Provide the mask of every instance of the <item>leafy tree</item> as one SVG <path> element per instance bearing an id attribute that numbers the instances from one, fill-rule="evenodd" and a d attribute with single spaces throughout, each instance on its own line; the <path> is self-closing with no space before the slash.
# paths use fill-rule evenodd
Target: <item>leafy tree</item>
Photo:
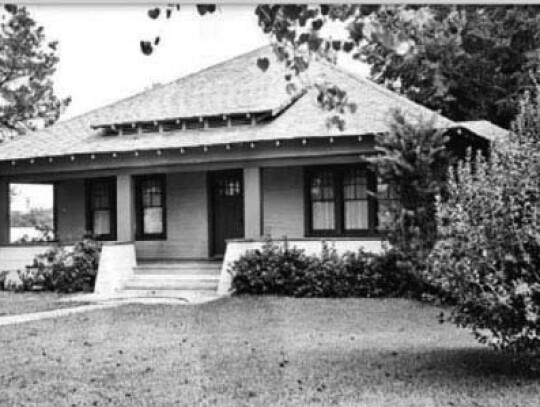
<path id="1" fill-rule="evenodd" d="M 371 76 L 375 81 L 398 89 L 411 99 L 436 110 L 456 121 L 485 119 L 507 128 L 518 112 L 519 99 L 525 90 L 534 91 L 534 77 L 538 76 L 540 64 L 539 52 L 540 48 L 540 9 L 536 6 L 432 6 L 428 8 L 415 9 L 410 6 L 382 7 L 374 16 L 385 31 L 397 31 L 402 37 L 402 41 L 397 48 L 388 47 L 385 41 L 377 35 L 371 37 L 364 46 L 359 49 L 359 57 L 371 65 Z"/>
<path id="2" fill-rule="evenodd" d="M 56 53 L 57 42 L 46 42 L 43 27 L 37 25 L 36 21 L 32 18 L 26 8 L 13 5 L 4 5 L 4 10 L 0 14 L 0 132 L 7 134 L 19 134 L 44 126 L 48 126 L 57 121 L 63 108 L 69 103 L 69 99 L 62 100 L 54 93 L 53 84 L 51 77 L 55 71 L 59 59 Z"/>

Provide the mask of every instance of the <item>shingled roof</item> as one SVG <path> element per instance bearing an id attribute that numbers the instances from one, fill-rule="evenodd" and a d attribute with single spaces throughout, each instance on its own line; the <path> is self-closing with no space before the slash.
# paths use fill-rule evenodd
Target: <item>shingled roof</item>
<path id="1" fill-rule="evenodd" d="M 169 83 L 133 96 L 66 121 L 60 122 L 49 128 L 0 144 L 0 161 L 69 155 L 136 151 L 201 146 L 230 143 L 319 137 L 361 135 L 387 131 L 387 113 L 390 108 L 397 107 L 428 118 L 435 114 L 438 128 L 461 127 L 457 124 L 383 87 L 331 64 L 320 62 L 311 64 L 309 75 L 314 78 L 325 79 L 347 90 L 349 99 L 357 104 L 357 113 L 345 115 L 346 127 L 343 131 L 327 128 L 326 122 L 331 113 L 324 113 L 316 102 L 316 90 L 311 90 L 295 99 L 286 92 L 285 69 L 277 60 L 270 47 L 266 46 Z M 271 111 L 277 116 L 267 123 L 250 126 L 225 127 L 205 129 L 192 129 L 113 136 L 106 136 L 104 129 L 94 126 L 181 118 L 256 112 Z M 267 56 L 271 62 L 268 70 L 264 73 L 257 67 L 256 60 Z"/>

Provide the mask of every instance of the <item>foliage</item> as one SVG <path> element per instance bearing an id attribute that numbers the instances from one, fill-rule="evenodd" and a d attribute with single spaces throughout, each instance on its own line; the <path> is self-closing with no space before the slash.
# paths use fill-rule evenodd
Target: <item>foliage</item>
<path id="1" fill-rule="evenodd" d="M 60 245 L 49 249 L 44 253 L 36 256 L 32 267 L 28 268 L 26 273 L 22 273 L 26 289 L 30 289 L 34 286 L 41 286 L 48 290 L 61 292 L 92 291 L 94 288 L 98 269 L 101 246 L 97 241 L 89 238 L 84 239 L 75 243 L 72 250 L 68 250 Z"/>
<path id="2" fill-rule="evenodd" d="M 16 243 L 35 242 L 54 241 L 55 237 L 53 213 L 52 209 L 33 208 L 29 212 L 11 211 L 11 227 L 32 227 L 38 231 L 39 235 L 35 237 L 31 237 L 27 235 L 22 236 Z"/>
<path id="3" fill-rule="evenodd" d="M 14 210 L 10 212 L 11 226 L 14 227 L 33 227 L 39 224 L 45 224 L 52 225 L 54 216 L 52 208 L 33 208 L 26 212 L 18 211 Z"/>
<path id="4" fill-rule="evenodd" d="M 320 56 L 335 62 L 337 53 L 351 53 L 353 57 L 370 65 L 372 80 L 404 93 L 408 97 L 456 121 L 486 119 L 507 128 L 518 112 L 518 101 L 524 90 L 534 90 L 534 77 L 540 64 L 538 49 L 540 45 L 540 15 L 536 6 L 442 6 L 395 5 L 387 6 L 345 5 L 318 6 L 310 5 L 265 5 L 257 7 L 256 13 L 263 31 L 268 33 L 280 53 L 286 57 L 288 67 L 305 70 L 313 56 Z M 323 27 L 337 22 L 345 27 L 349 37 L 337 40 L 330 34 L 325 34 Z"/>
<path id="5" fill-rule="evenodd" d="M 0 15 L 0 131 L 11 134 L 22 133 L 28 130 L 33 130 L 40 126 L 48 126 L 57 121 L 63 108 L 69 103 L 69 99 L 61 100 L 55 95 L 51 78 L 55 71 L 59 59 L 56 53 L 57 42 L 46 42 L 43 27 L 38 26 L 25 7 L 6 5 Z"/>
<path id="6" fill-rule="evenodd" d="M 233 275 L 232 286 L 234 294 L 269 294 L 299 297 L 387 297 L 406 296 L 420 298 L 427 287 L 405 268 L 400 266 L 401 256 L 397 251 L 390 251 L 381 255 L 370 254 L 361 250 L 355 253 L 350 252 L 340 255 L 325 243 L 320 255 L 308 255 L 297 247 L 289 248 L 287 243 L 282 245 L 268 240 L 260 250 L 249 251 L 232 264 L 230 271 Z"/>
<path id="7" fill-rule="evenodd" d="M 384 31 L 397 31 L 402 38 L 402 48 L 389 48 L 384 41 L 375 35 L 359 52 L 359 58 L 371 65 L 371 76 L 375 81 L 398 89 L 408 97 L 456 121 L 485 119 L 507 128 L 518 112 L 519 99 L 525 90 L 534 90 L 534 78 L 540 65 L 538 49 L 540 45 L 540 14 L 537 6 L 434 6 L 419 8 L 412 6 L 400 6 L 382 7 L 374 17 Z"/>
<path id="8" fill-rule="evenodd" d="M 519 127 L 526 122 L 527 112 L 534 110 L 539 113 L 538 106 L 528 108 L 517 120 L 515 128 L 518 132 L 513 140 L 494 145 L 488 159 L 480 155 L 470 155 L 450 173 L 448 199 L 438 201 L 438 221 L 444 233 L 444 239 L 438 243 L 428 259 L 427 278 L 456 303 L 449 318 L 459 326 L 471 328 L 478 339 L 498 349 L 538 352 L 540 348 L 540 226 L 539 220 L 540 198 L 539 181 L 540 177 L 538 136 L 540 135 L 538 123 Z"/>
<path id="9" fill-rule="evenodd" d="M 56 237 L 55 231 L 53 227 L 48 224 L 37 224 L 33 226 L 39 235 L 31 237 L 27 234 L 24 234 L 21 238 L 17 239 L 15 243 L 41 242 L 50 242 L 55 241 Z"/>
<path id="10" fill-rule="evenodd" d="M 435 196 L 443 191 L 446 183 L 446 175 L 452 159 L 445 146 L 449 138 L 441 131 L 435 129 L 434 119 L 427 121 L 420 117 L 413 118 L 396 109 L 390 112 L 389 133 L 376 135 L 375 140 L 376 148 L 381 154 L 369 159 L 375 172 L 383 183 L 389 185 L 395 195 L 396 200 L 399 204 L 389 208 L 389 216 L 390 220 L 386 226 L 390 243 L 404 254 L 416 255 L 421 259 L 431 249 L 437 238 L 437 232 L 435 212 Z"/>

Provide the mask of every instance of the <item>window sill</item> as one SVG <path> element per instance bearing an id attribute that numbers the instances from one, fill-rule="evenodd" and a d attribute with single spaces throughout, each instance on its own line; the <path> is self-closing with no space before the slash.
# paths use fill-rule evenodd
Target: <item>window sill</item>
<path id="1" fill-rule="evenodd" d="M 152 241 L 167 240 L 167 236 L 162 235 L 156 236 L 158 235 L 151 236 L 153 235 L 147 235 L 143 236 L 136 236 L 135 240 L 138 241 Z"/>
<path id="2" fill-rule="evenodd" d="M 310 232 L 305 234 L 305 238 L 333 238 L 338 239 L 342 238 L 344 239 L 367 238 L 380 238 L 384 236 L 382 233 L 374 231 L 364 231 L 360 232 L 340 233 Z"/>

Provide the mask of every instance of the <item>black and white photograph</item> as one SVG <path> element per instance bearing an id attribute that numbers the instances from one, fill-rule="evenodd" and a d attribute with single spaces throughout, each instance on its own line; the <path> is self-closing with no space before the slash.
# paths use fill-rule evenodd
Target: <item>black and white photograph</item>
<path id="1" fill-rule="evenodd" d="M 534 407 L 540 406 L 540 4 L 508 3 L 231 3 L 45 3 L 0 3 L 0 406 L 349 406 L 372 407 Z"/>

